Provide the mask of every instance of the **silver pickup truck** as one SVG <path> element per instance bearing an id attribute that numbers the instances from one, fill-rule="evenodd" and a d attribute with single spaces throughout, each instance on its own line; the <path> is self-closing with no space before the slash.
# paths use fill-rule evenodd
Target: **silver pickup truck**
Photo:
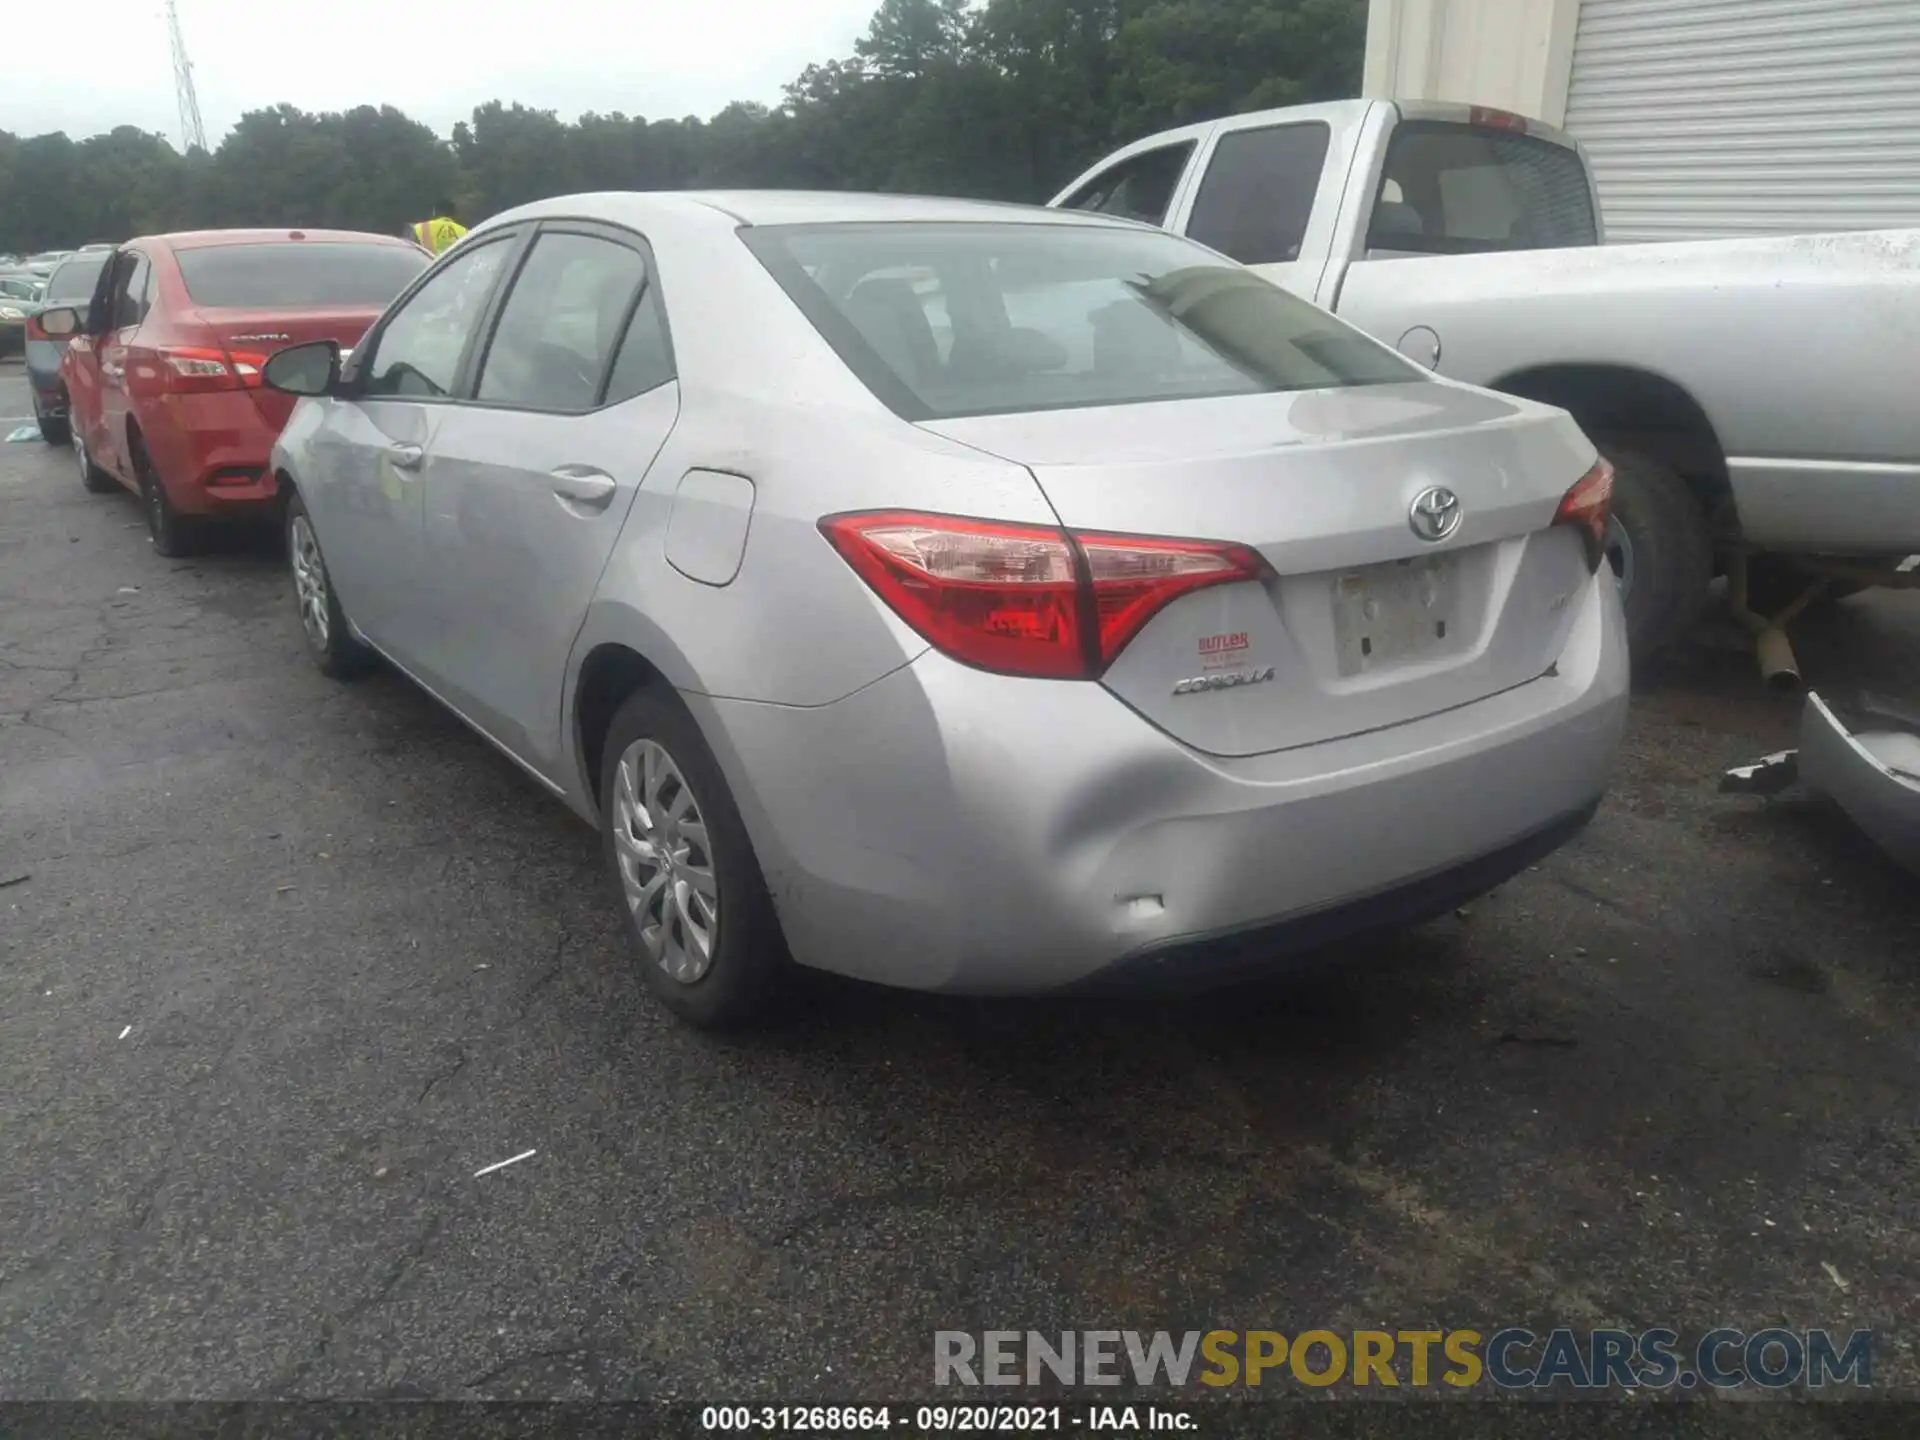
<path id="1" fill-rule="evenodd" d="M 1447 376 L 1567 408 L 1616 466 L 1610 557 L 1621 577 L 1635 655 L 1653 654 L 1691 626 L 1718 571 L 1744 580 L 1748 620 L 1846 588 L 1808 589 L 1811 572 L 1870 578 L 1920 550 L 1920 230 L 1607 246 L 1589 169 L 1571 137 L 1532 120 L 1480 107 L 1353 101 L 1252 113 L 1157 134 L 1114 153 L 1073 181 L 1049 204 L 1122 215 L 1177 231 L 1227 254 Z"/>

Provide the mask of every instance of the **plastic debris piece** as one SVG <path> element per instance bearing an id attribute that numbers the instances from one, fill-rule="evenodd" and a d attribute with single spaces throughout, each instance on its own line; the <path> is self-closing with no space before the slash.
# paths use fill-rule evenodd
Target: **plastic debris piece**
<path id="1" fill-rule="evenodd" d="M 123 1040 L 129 1036 L 133 1027 L 129 1023 L 119 1034 L 118 1039 Z"/>
<path id="2" fill-rule="evenodd" d="M 1845 1292 L 1850 1289 L 1850 1285 L 1840 1274 L 1832 1263 L 1824 1261 L 1820 1265 L 1830 1279 L 1841 1291 Z"/>
<path id="3" fill-rule="evenodd" d="M 477 1178 L 518 1163 L 532 1157 L 537 1154 L 537 1150 L 531 1149 L 502 1161 L 486 1166 L 475 1172 L 473 1178 Z"/>

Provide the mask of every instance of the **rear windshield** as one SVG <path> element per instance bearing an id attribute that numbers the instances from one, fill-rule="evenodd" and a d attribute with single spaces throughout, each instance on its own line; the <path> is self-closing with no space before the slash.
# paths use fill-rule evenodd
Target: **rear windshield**
<path id="1" fill-rule="evenodd" d="M 868 225 L 755 227 L 738 233 L 844 361 L 894 412 L 913 420 L 1410 381 L 1423 373 L 1358 331 L 1202 247 L 1164 232 L 1119 227 L 1010 223 L 893 223 Z"/>
<path id="2" fill-rule="evenodd" d="M 359 307 L 382 309 L 431 262 L 428 256 L 411 246 L 367 243 L 290 241 L 206 246 L 180 250 L 175 255 L 188 292 L 195 304 L 208 307 L 247 308 Z"/>
<path id="3" fill-rule="evenodd" d="M 1399 125 L 1390 141 L 1367 248 L 1421 254 L 1463 254 L 1594 245 L 1599 239 L 1587 174 L 1579 155 L 1567 146 L 1540 138 L 1447 122 L 1413 121 Z"/>
<path id="4" fill-rule="evenodd" d="M 63 262 L 51 273 L 44 299 L 49 302 L 87 301 L 91 299 L 100 273 L 109 258 L 107 251 Z"/>

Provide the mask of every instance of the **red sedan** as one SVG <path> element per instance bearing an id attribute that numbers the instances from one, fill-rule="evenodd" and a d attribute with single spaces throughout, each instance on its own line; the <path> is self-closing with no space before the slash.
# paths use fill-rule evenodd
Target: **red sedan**
<path id="1" fill-rule="evenodd" d="M 329 338 L 350 349 L 392 300 L 431 260 L 407 240 L 359 232 L 232 230 L 142 237 L 119 247 L 85 307 L 44 311 L 38 320 L 49 335 L 73 335 L 61 367 L 70 399 L 72 440 L 86 488 L 104 492 L 119 482 L 142 497 L 155 549 L 165 557 L 190 554 L 209 519 L 261 511 L 277 498 L 269 453 L 295 401 L 262 385 L 261 370 L 271 353 L 290 344 Z"/>

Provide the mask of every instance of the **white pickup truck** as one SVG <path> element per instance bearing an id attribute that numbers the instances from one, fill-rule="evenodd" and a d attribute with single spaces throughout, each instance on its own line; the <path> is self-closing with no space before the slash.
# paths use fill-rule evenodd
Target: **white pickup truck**
<path id="1" fill-rule="evenodd" d="M 1049 204 L 1122 215 L 1177 231 L 1229 255 L 1446 376 L 1566 408 L 1617 467 L 1610 557 L 1622 580 L 1634 653 L 1644 657 L 1676 639 L 1695 620 L 1715 573 L 1745 556 L 1750 610 L 1773 613 L 1804 590 L 1810 559 L 1839 557 L 1877 572 L 1920 550 L 1920 230 L 1607 246 L 1589 169 L 1571 137 L 1532 120 L 1476 106 L 1353 101 L 1252 113 L 1157 134 L 1115 152 L 1073 181 Z"/>

